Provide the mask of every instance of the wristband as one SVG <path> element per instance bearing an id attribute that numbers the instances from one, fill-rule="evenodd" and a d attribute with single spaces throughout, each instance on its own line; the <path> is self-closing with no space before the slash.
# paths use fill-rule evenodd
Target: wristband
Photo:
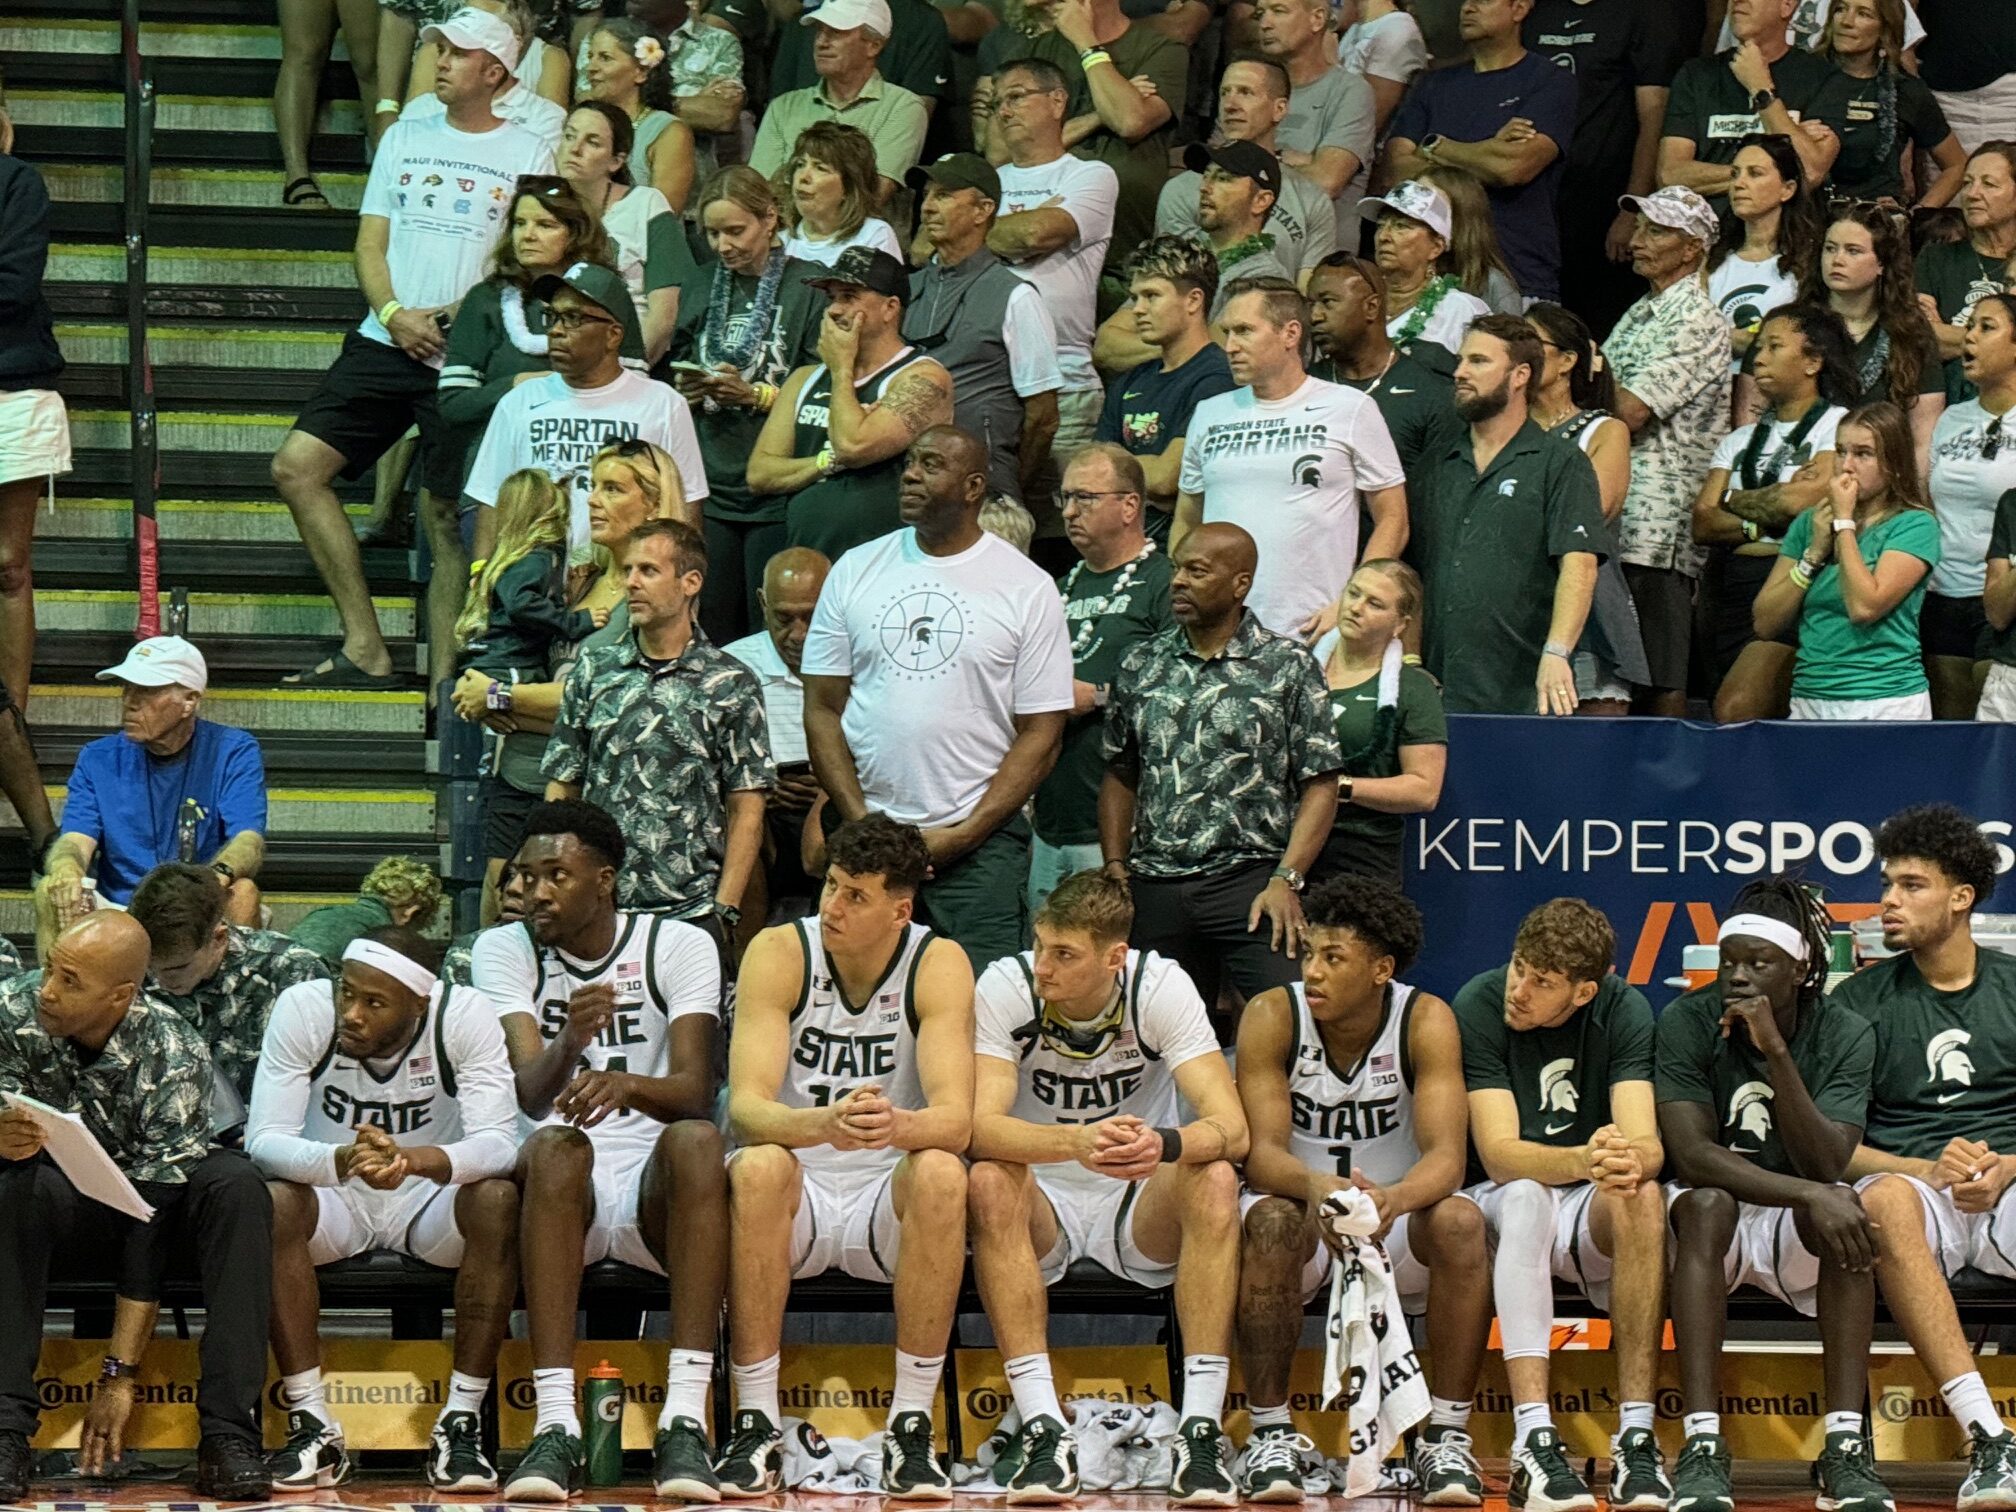
<path id="1" fill-rule="evenodd" d="M 1741 532 L 1746 542 L 1757 542 L 1761 537 L 1761 529 L 1757 522 L 1746 519 L 1741 521 Z"/>
<path id="2" fill-rule="evenodd" d="M 388 300 L 375 312 L 382 325 L 389 327 L 391 319 L 405 307 L 395 298 Z"/>
<path id="3" fill-rule="evenodd" d="M 1180 1161 L 1183 1144 L 1182 1137 L 1179 1129 L 1171 1127 L 1158 1127 L 1156 1131 L 1162 1143 L 1162 1164 L 1174 1164 Z"/>
<path id="4" fill-rule="evenodd" d="M 1838 534 L 1844 532 L 1854 531 L 1858 529 L 1857 523 L 1853 518 L 1843 519 L 1838 518 L 1831 521 L 1831 526 L 1834 533 Z"/>
<path id="5" fill-rule="evenodd" d="M 820 477 L 828 477 L 840 470 L 832 447 L 829 443 L 822 446 L 814 458 Z"/>
<path id="6" fill-rule="evenodd" d="M 132 1379 L 138 1376 L 139 1368 L 138 1363 L 121 1360 L 108 1354 L 102 1359 L 99 1380 L 104 1383 L 120 1379 Z"/>
<path id="7" fill-rule="evenodd" d="M 513 708 L 511 687 L 499 681 L 492 680 L 489 684 L 485 698 L 485 708 L 491 711 L 509 713 Z"/>
<path id="8" fill-rule="evenodd" d="M 1790 570 L 1789 579 L 1793 586 L 1803 591 L 1808 589 L 1812 586 L 1813 578 L 1806 562 L 1802 559 Z"/>
<path id="9" fill-rule="evenodd" d="M 388 97 L 379 99 L 374 106 L 374 114 L 388 114 L 397 115 L 401 113 L 402 107 L 398 100 Z"/>
<path id="10" fill-rule="evenodd" d="M 1418 654 L 1403 654 L 1403 665 L 1409 665 L 1420 667 L 1424 665 L 1422 657 Z"/>
<path id="11" fill-rule="evenodd" d="M 1550 640 L 1543 644 L 1543 655 L 1551 656 L 1565 660 L 1572 660 L 1573 648 Z"/>
<path id="12" fill-rule="evenodd" d="M 756 401 L 755 407 L 766 414 L 774 407 L 779 391 L 776 385 L 765 382 L 760 382 L 754 385 Z"/>
<path id="13" fill-rule="evenodd" d="M 1099 46 L 1085 50 L 1078 56 L 1082 71 L 1087 71 L 1096 64 L 1103 63 L 1111 64 L 1113 60 L 1109 52 Z"/>
<path id="14" fill-rule="evenodd" d="M 469 569 L 469 575 L 471 579 L 478 577 L 487 565 L 488 558 L 471 561 Z"/>

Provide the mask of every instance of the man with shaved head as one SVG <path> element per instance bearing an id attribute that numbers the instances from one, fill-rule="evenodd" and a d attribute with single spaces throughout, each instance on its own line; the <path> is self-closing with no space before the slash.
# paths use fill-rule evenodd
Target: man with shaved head
<path id="1" fill-rule="evenodd" d="M 1188 972 L 1209 1005 L 1227 978 L 1246 997 L 1297 981 L 1303 881 L 1334 819 L 1343 763 L 1320 670 L 1299 641 L 1265 629 L 1245 605 L 1259 558 L 1253 538 L 1239 525 L 1212 521 L 1194 526 L 1173 550 L 1170 607 L 1175 627 L 1134 648 L 1122 661 L 1109 695 L 1104 742 L 1107 767 L 1098 802 L 1099 838 L 1108 873 L 1130 879 L 1136 913 L 1129 943 L 1171 957 Z"/>
<path id="2" fill-rule="evenodd" d="M 264 1185 L 243 1154 L 210 1147 L 211 1063 L 202 1035 L 173 1012 L 140 996 L 150 951 L 146 930 L 129 915 L 101 910 L 72 925 L 51 942 L 46 968 L 0 982 L 0 1502 L 20 1502 L 27 1491 L 41 1406 L 36 1377 L 51 1269 L 70 1277 L 117 1272 L 117 1308 L 98 1384 L 82 1426 L 79 1463 L 87 1477 L 120 1460 L 141 1358 L 154 1331 L 163 1272 L 172 1249 L 193 1248 L 200 1268 L 206 1311 L 197 1404 L 201 1436 L 195 1486 L 199 1495 L 224 1500 L 263 1500 L 271 1487 L 261 1454 L 261 1406 L 269 1304 L 271 1208 Z M 15 1100 L 17 1096 L 78 1117 L 155 1211 L 144 1224 L 85 1197 L 44 1152 L 51 1115 Z"/>
<path id="3" fill-rule="evenodd" d="M 836 563 L 818 599 L 803 653 L 806 735 L 811 763 L 826 797 L 826 827 L 878 812 L 922 830 L 933 870 L 918 899 L 918 915 L 965 948 L 977 968 L 1023 949 L 1029 926 L 1024 890 L 1030 863 L 1030 830 L 1022 809 L 1057 759 L 1064 724 L 1074 704 L 1071 654 L 1057 587 L 1042 569 L 978 523 L 989 488 L 987 448 L 977 437 L 955 426 L 935 426 L 911 443 L 900 480 L 899 505 L 903 528 L 848 552 Z"/>

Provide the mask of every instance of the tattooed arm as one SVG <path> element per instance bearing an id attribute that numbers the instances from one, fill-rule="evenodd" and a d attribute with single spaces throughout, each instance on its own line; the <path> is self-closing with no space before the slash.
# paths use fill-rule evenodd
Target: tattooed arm
<path id="1" fill-rule="evenodd" d="M 852 386 L 835 383 L 830 404 L 829 433 L 835 460 L 851 469 L 880 462 L 905 451 L 918 434 L 933 426 L 952 422 L 952 382 L 944 366 L 928 359 L 916 362 L 890 383 L 877 403 L 864 408 Z"/>

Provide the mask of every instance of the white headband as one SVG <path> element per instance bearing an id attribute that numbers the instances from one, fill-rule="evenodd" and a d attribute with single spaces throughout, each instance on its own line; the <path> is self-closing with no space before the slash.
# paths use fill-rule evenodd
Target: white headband
<path id="1" fill-rule="evenodd" d="M 354 961 L 384 972 L 422 997 L 430 996 L 438 984 L 439 978 L 419 963 L 386 945 L 362 938 L 351 941 L 344 951 L 342 961 Z"/>
<path id="2" fill-rule="evenodd" d="M 1723 921 L 1716 936 L 1718 944 L 1737 934 L 1764 940 L 1781 948 L 1798 963 L 1805 964 L 1809 955 L 1808 943 L 1802 933 L 1793 926 L 1759 914 L 1738 913 Z"/>

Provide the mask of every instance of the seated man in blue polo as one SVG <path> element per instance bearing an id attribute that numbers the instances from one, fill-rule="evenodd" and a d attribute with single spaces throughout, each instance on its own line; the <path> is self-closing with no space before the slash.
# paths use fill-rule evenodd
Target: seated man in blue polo
<path id="1" fill-rule="evenodd" d="M 234 923 L 257 924 L 261 897 L 254 881 L 263 860 L 267 809 L 263 760 L 251 734 L 199 718 L 208 672 L 202 653 L 182 637 L 161 636 L 136 643 L 123 662 L 98 674 L 98 680 L 120 683 L 121 730 L 88 743 L 78 754 L 56 840 L 35 893 L 39 945 L 97 905 L 125 906 L 142 878 L 161 862 L 186 860 L 209 866 L 225 894 L 225 919 Z"/>

